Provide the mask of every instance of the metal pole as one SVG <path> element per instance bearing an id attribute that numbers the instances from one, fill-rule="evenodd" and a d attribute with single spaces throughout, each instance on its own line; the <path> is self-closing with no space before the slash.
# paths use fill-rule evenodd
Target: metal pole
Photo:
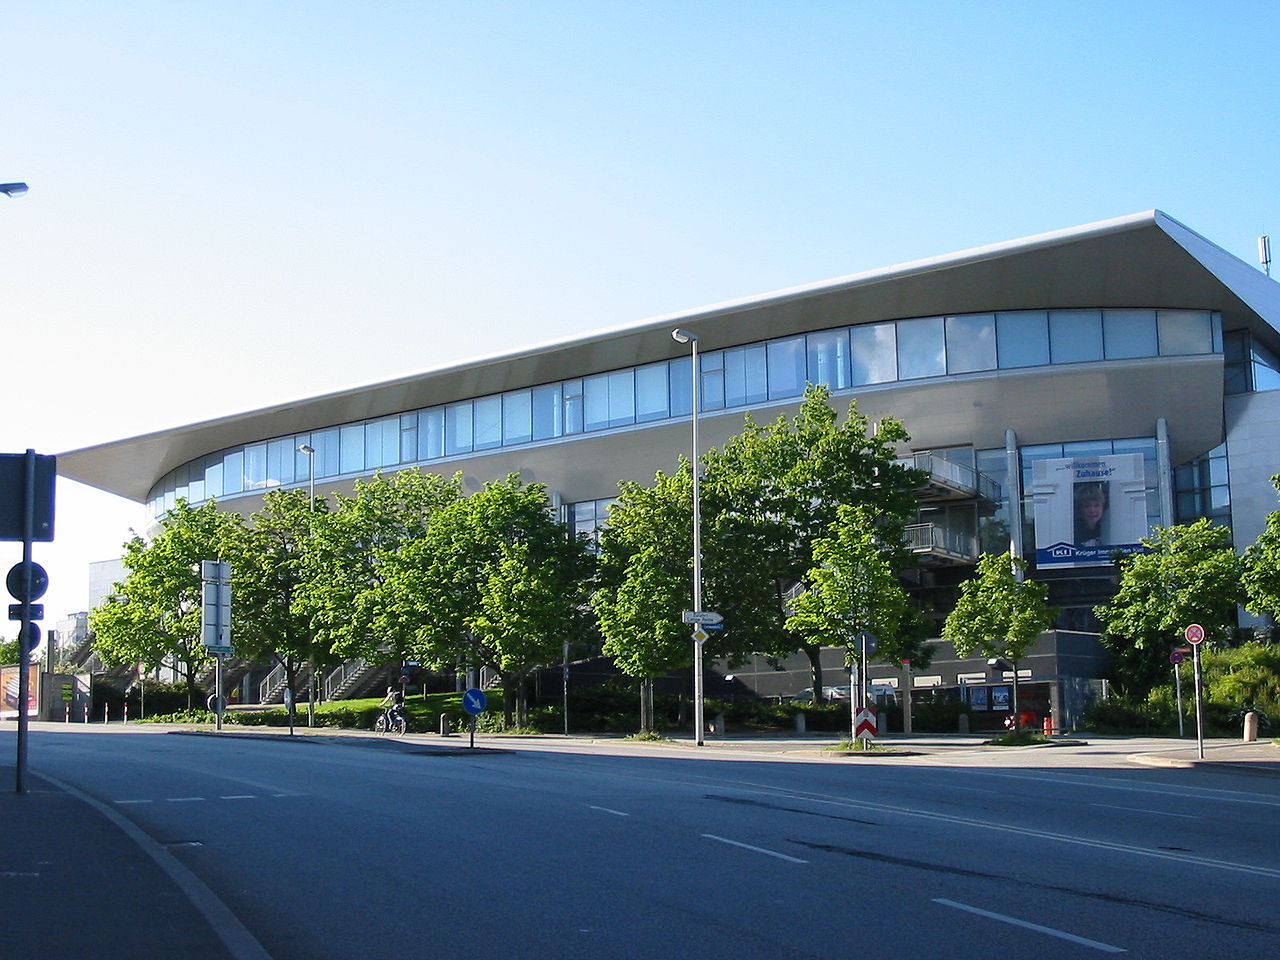
<path id="1" fill-rule="evenodd" d="M 1175 677 L 1175 683 L 1177 706 L 1179 738 L 1185 737 L 1184 720 L 1184 712 L 1182 690 L 1180 675 L 1180 662 L 1172 664 Z"/>
<path id="2" fill-rule="evenodd" d="M 695 611 L 702 611 L 701 533 L 700 510 L 700 474 L 698 450 L 699 388 L 697 339 L 691 339 L 692 385 L 692 465 L 693 537 L 693 606 Z M 697 729 L 696 742 L 700 747 L 704 742 L 704 700 L 703 645 L 695 641 L 694 646 L 695 672 L 695 721 Z"/>
<path id="3" fill-rule="evenodd" d="M 18 794 L 26 793 L 25 777 L 27 765 L 29 722 L 27 711 L 29 692 L 29 667 L 30 663 L 29 636 L 31 629 L 30 603 L 24 601 L 21 605 L 21 614 L 19 638 L 19 687 L 17 752 L 15 770 L 15 789 Z M 29 448 L 25 452 L 22 579 L 24 587 L 23 598 L 30 599 L 32 587 L 32 544 L 34 533 L 36 459 L 35 450 Z"/>
<path id="4" fill-rule="evenodd" d="M 223 656 L 215 653 L 215 730 L 221 732 L 223 723 Z"/>
<path id="5" fill-rule="evenodd" d="M 1204 760 L 1204 736 L 1202 671 L 1200 651 L 1200 643 L 1193 645 L 1194 674 L 1198 755 L 1199 759 Z"/>
<path id="6" fill-rule="evenodd" d="M 569 734 L 569 701 L 568 697 L 569 679 L 569 644 L 567 640 L 563 642 L 563 722 L 564 734 L 566 738 Z"/>

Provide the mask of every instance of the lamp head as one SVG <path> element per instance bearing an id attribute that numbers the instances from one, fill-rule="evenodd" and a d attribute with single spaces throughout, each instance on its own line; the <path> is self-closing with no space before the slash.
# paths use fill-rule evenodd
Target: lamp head
<path id="1" fill-rule="evenodd" d="M 307 444 L 302 444 L 297 448 L 299 452 L 309 456 L 314 454 L 315 452 L 314 448 Z"/>
<path id="2" fill-rule="evenodd" d="M 696 342 L 698 339 L 696 335 L 688 331 L 678 328 L 671 331 L 672 338 L 677 342 L 684 344 L 691 342 Z"/>
<path id="3" fill-rule="evenodd" d="M 28 190 L 28 185 L 23 182 L 15 182 L 13 183 L 0 183 L 0 192 L 10 197 L 17 197 L 26 194 Z"/>

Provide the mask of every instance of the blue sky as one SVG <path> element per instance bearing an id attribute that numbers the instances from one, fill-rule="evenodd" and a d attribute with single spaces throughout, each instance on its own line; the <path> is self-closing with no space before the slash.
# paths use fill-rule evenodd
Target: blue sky
<path id="1" fill-rule="evenodd" d="M 1259 233 L 1280 237 L 1280 132 L 1272 88 L 1280 5 L 1273 2 L 768 2 L 168 2 L 9 0 L 0 29 L 0 180 L 27 180 L 28 196 L 0 202 L 0 307 L 8 356 L 0 450 L 53 453 L 685 309 L 1158 207 L 1252 264 Z M 64 481 L 59 484 L 58 541 L 35 549 L 51 576 L 46 626 L 85 603 L 88 561 L 115 556 L 142 508 Z M 0 567 L 20 551 L 0 544 Z"/>

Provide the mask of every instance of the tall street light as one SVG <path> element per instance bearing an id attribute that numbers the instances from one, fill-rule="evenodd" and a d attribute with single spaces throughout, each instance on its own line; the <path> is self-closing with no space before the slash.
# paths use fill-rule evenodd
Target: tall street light
<path id="1" fill-rule="evenodd" d="M 315 468 L 314 463 L 315 451 L 313 447 L 308 444 L 300 444 L 296 450 L 308 457 L 309 465 L 309 511 L 314 514 L 315 506 Z M 314 649 L 310 658 L 311 673 L 309 683 L 310 690 L 309 695 L 308 727 L 314 726 L 315 701 L 318 689 L 315 673 Z"/>
<path id="2" fill-rule="evenodd" d="M 28 189 L 28 184 L 21 182 L 15 182 L 13 183 L 0 183 L 0 192 L 9 197 L 18 197 L 27 193 Z"/>
<path id="3" fill-rule="evenodd" d="M 698 336 L 688 331 L 678 328 L 670 333 L 675 342 L 691 345 L 692 408 L 691 412 L 692 434 L 692 452 L 691 467 L 692 471 L 693 531 L 693 586 L 692 605 L 694 611 L 702 611 L 701 535 L 700 512 L 700 475 L 698 451 L 699 387 L 698 352 Z M 694 639 L 694 709 L 695 743 L 701 747 L 704 743 L 704 706 L 703 651 L 702 644 Z"/>

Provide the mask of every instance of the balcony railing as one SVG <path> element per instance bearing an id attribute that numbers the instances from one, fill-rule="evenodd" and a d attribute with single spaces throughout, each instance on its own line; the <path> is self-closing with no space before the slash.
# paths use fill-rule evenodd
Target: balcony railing
<path id="1" fill-rule="evenodd" d="M 952 564 L 975 563 L 979 554 L 977 536 L 932 523 L 910 524 L 904 529 L 906 541 L 909 549 L 927 563 Z"/>
<path id="2" fill-rule="evenodd" d="M 939 456 L 925 452 L 895 461 L 900 465 L 924 472 L 928 476 L 919 493 L 922 499 L 962 499 L 978 497 L 997 503 L 1002 497 L 999 484 L 973 468 L 949 461 Z"/>

